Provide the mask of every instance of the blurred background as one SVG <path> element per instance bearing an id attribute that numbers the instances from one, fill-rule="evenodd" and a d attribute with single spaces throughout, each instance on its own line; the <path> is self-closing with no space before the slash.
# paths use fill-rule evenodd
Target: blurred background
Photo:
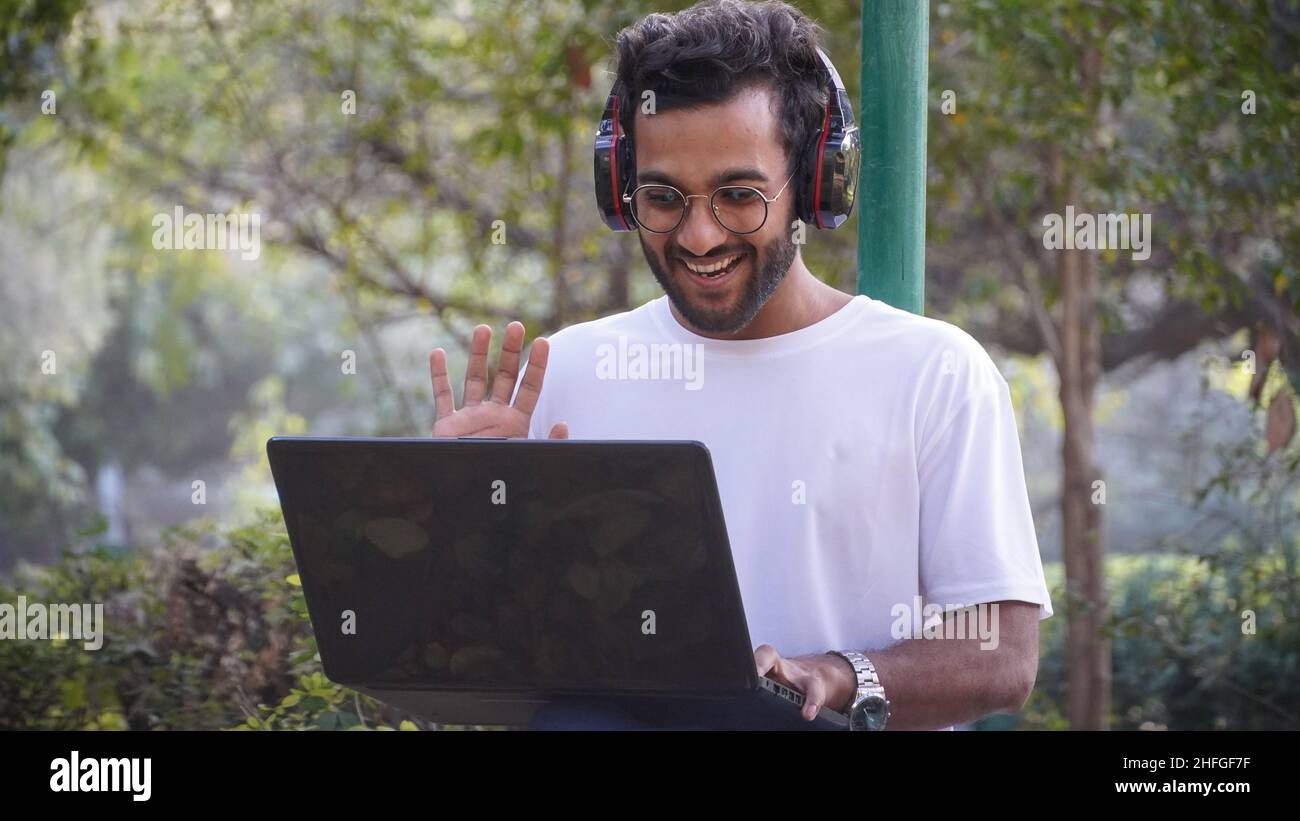
<path id="1" fill-rule="evenodd" d="M 631 0 L 325 0 L 0 0 L 0 601 L 105 601 L 110 632 L 103 650 L 81 653 L 58 642 L 0 641 L 0 728 L 431 728 L 322 678 L 263 450 L 269 435 L 428 435 L 433 419 L 427 352 L 446 346 L 456 383 L 473 326 L 523 320 L 530 338 L 638 305 L 660 294 L 634 238 L 605 229 L 592 199 L 592 138 L 611 80 L 612 37 L 646 12 L 679 10 L 690 3 Z M 1300 374 L 1300 4 L 1292 0 L 977 0 L 930 4 L 926 313 L 962 326 L 990 350 L 1012 388 L 1033 509 L 1057 615 L 1044 623 L 1038 688 L 1021 714 L 987 719 L 978 728 L 1300 729 L 1300 445 L 1293 433 Z M 1078 211 L 1152 214 L 1151 258 L 1100 250 L 1075 271 L 1043 248 L 1043 214 Z M 261 252 L 154 249 L 155 214 L 258 213 Z M 861 19 L 875 3 L 795 1 L 815 21 L 858 109 Z M 849 293 L 857 290 L 859 208 L 844 230 L 810 233 L 804 256 L 812 272 Z M 1066 649 L 1067 608 L 1090 614 L 1100 656 Z M 1066 557 L 1082 561 L 1066 588 Z"/>

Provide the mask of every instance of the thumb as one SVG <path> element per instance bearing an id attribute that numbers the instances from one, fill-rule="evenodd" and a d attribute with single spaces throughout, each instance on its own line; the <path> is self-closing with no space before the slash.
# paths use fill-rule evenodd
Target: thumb
<path id="1" fill-rule="evenodd" d="M 813 675 L 808 681 L 804 694 L 805 702 L 802 713 L 805 720 L 815 720 L 826 698 L 826 687 L 824 682 L 818 675 Z"/>
<path id="2" fill-rule="evenodd" d="M 549 434 L 548 439 L 569 439 L 569 432 L 567 422 L 559 422 L 552 427 Z"/>

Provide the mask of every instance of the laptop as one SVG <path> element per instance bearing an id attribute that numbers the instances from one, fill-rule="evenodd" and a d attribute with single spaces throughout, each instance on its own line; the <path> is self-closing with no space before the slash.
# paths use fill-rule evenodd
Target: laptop
<path id="1" fill-rule="evenodd" d="M 825 707 L 812 723 L 800 717 L 803 695 L 757 673 L 710 456 L 701 442 L 467 439 L 273 437 L 266 446 L 325 674 L 332 680 L 439 723 L 525 726 L 536 709 L 551 701 L 591 698 L 616 705 L 652 724 L 730 729 L 845 729 L 846 717 Z"/>

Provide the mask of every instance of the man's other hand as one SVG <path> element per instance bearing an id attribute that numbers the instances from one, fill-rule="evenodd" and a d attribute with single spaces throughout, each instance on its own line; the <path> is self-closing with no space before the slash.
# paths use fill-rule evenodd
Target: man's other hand
<path id="1" fill-rule="evenodd" d="M 806 720 L 814 720 L 822 706 L 846 713 L 856 689 L 856 676 L 851 665 L 843 658 L 825 654 L 783 658 L 773 646 L 765 644 L 753 651 L 758 675 L 766 676 L 801 692 L 805 699 L 801 716 Z"/>

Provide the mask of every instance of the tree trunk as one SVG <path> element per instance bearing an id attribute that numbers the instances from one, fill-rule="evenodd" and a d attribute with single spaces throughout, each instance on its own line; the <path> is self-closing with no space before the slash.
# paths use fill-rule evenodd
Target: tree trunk
<path id="1" fill-rule="evenodd" d="M 622 312 L 630 309 L 630 274 L 637 253 L 640 249 L 639 243 L 626 241 L 618 243 L 615 253 L 616 261 L 609 267 L 604 310 L 608 312 Z"/>
<path id="2" fill-rule="evenodd" d="M 1100 730 L 1109 727 L 1111 671 L 1110 642 L 1101 634 L 1108 617 L 1102 532 L 1103 486 L 1093 486 L 1100 476 L 1094 461 L 1095 434 L 1092 417 L 1096 384 L 1100 373 L 1100 336 L 1096 313 L 1096 290 L 1089 251 L 1060 250 L 1060 269 L 1062 286 L 1061 359 L 1058 363 L 1059 394 L 1064 417 L 1063 456 L 1063 480 L 1061 496 L 1063 554 L 1066 574 L 1068 705 L 1070 728 Z"/>
<path id="3" fill-rule="evenodd" d="M 566 128 L 559 139 L 557 182 L 553 202 L 554 229 L 550 259 L 551 274 L 554 287 L 552 308 L 549 320 L 549 327 L 558 330 L 564 326 L 573 312 L 572 297 L 569 287 L 567 266 L 570 255 L 568 229 L 568 201 L 574 172 L 573 153 L 573 141 L 569 132 Z"/>

